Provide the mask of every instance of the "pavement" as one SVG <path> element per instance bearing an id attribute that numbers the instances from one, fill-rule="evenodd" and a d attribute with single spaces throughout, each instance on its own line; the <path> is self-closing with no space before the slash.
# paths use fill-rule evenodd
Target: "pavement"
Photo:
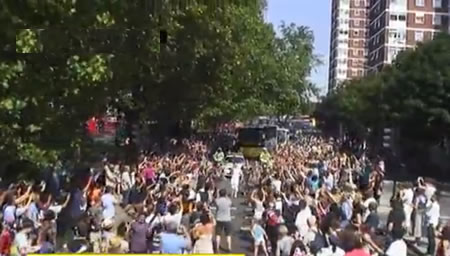
<path id="1" fill-rule="evenodd" d="M 382 196 L 380 200 L 379 212 L 382 225 L 386 226 L 387 219 L 390 209 L 389 202 L 391 197 L 393 193 L 393 188 L 394 182 L 390 180 L 385 180 L 383 186 L 383 192 Z M 439 201 L 441 213 L 441 223 L 450 223 L 450 188 L 448 187 L 438 186 L 438 191 L 437 193 Z M 426 255 L 427 245 L 427 240 L 424 236 L 419 244 L 414 244 L 414 238 L 407 236 L 405 239 L 408 245 L 408 250 L 411 255 Z"/>

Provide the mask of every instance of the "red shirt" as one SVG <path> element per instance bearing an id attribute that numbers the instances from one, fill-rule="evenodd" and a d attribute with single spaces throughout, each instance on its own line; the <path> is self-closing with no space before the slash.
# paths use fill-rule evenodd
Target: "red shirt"
<path id="1" fill-rule="evenodd" d="M 8 230 L 3 230 L 1 234 L 0 235 L 0 254 L 5 255 L 10 255 L 11 247 L 12 243 L 12 239 L 11 234 Z"/>
<path id="2" fill-rule="evenodd" d="M 345 256 L 370 256 L 369 252 L 368 254 L 364 249 L 355 249 L 351 251 L 346 253 Z"/>

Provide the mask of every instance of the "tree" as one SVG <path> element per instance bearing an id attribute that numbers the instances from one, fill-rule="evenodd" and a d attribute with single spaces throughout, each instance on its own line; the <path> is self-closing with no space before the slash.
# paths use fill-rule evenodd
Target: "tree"
<path id="1" fill-rule="evenodd" d="M 447 141 L 450 130 L 450 67 L 446 64 L 450 62 L 450 35 L 442 34 L 433 40 L 419 45 L 416 49 L 401 52 L 392 65 L 385 68 L 378 74 L 354 81 L 349 82 L 326 97 L 319 108 L 323 118 L 338 120 L 348 127 L 357 126 L 374 130 L 379 130 L 385 127 L 394 127 L 399 130 L 397 135 L 399 150 L 414 156 L 427 156 L 427 150 L 432 146 Z"/>
<path id="2" fill-rule="evenodd" d="M 262 20 L 262 11 L 267 1 L 256 1 L 254 6 L 235 1 L 222 6 L 212 6 L 210 1 L 194 1 L 190 2 L 172 1 L 157 7 L 146 1 L 129 2 L 125 1 L 80 0 L 76 1 L 23 1 L 5 0 L 0 3 L 0 28 L 2 49 L 9 52 L 0 62 L 0 115 L 3 122 L 0 126 L 1 154 L 7 161 L 26 160 L 38 166 L 48 165 L 63 154 L 79 148 L 84 141 L 84 122 L 91 116 L 103 112 L 107 105 L 114 105 L 124 111 L 130 123 L 156 121 L 162 133 L 166 133 L 173 125 L 188 124 L 193 120 L 206 122 L 248 118 L 255 115 L 270 114 L 290 114 L 301 110 L 313 88 L 307 78 L 316 59 L 312 52 L 312 34 L 306 27 L 282 26 L 282 37 L 277 37 L 273 28 Z M 160 31 L 167 31 L 168 43 L 160 43 Z"/>

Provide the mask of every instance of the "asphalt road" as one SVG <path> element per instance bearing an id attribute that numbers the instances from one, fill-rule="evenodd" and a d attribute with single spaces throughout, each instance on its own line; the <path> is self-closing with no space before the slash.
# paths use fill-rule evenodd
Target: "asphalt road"
<path id="1" fill-rule="evenodd" d="M 232 224 L 232 253 L 240 253 L 248 255 L 252 255 L 252 239 L 250 233 L 244 228 L 249 226 L 249 217 L 251 218 L 252 214 L 251 210 L 246 203 L 246 199 L 242 197 L 232 199 L 233 204 L 232 215 L 233 219 Z M 393 183 L 387 180 L 384 184 L 384 190 L 380 201 L 379 212 L 381 221 L 381 225 L 385 225 L 390 208 L 389 205 L 389 201 L 393 191 Z M 440 197 L 441 207 L 441 215 L 446 217 L 446 214 L 450 214 L 450 193 L 443 192 Z M 130 217 L 118 206 L 118 219 L 117 223 L 124 221 L 130 221 Z M 230 181 L 224 178 L 218 185 L 219 189 L 224 188 L 229 192 L 231 192 Z M 408 251 L 408 255 L 424 255 L 419 252 L 426 248 L 418 248 L 418 251 L 410 247 Z M 225 238 L 222 238 L 221 248 L 226 248 L 226 242 Z M 227 253 L 227 251 L 222 251 L 222 250 L 217 253 Z"/>
<path id="2" fill-rule="evenodd" d="M 249 222 L 248 217 L 246 220 L 246 216 L 252 216 L 251 208 L 249 208 L 245 201 L 247 201 L 242 196 L 237 198 L 232 198 L 233 205 L 232 214 L 232 253 L 242 253 L 248 255 L 251 251 L 252 243 L 252 239 L 248 230 L 247 232 L 244 228 L 249 226 Z M 227 192 L 231 193 L 231 187 L 230 183 L 228 179 L 224 179 L 218 185 L 219 189 L 223 188 L 227 189 Z M 221 238 L 221 248 L 226 248 L 226 243 L 225 238 Z M 226 253 L 226 251 L 220 251 L 220 253 Z M 242 227 L 244 227 L 243 231 Z"/>

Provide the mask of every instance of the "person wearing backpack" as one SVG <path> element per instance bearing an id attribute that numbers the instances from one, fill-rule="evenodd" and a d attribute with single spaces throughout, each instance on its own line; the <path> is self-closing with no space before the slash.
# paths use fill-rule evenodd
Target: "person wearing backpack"
<path id="1" fill-rule="evenodd" d="M 266 215 L 266 232 L 270 242 L 271 250 L 272 255 L 275 255 L 277 250 L 278 233 L 278 229 L 280 224 L 280 217 L 278 213 L 276 212 L 274 203 L 270 203 L 267 211 L 265 215 Z"/>

